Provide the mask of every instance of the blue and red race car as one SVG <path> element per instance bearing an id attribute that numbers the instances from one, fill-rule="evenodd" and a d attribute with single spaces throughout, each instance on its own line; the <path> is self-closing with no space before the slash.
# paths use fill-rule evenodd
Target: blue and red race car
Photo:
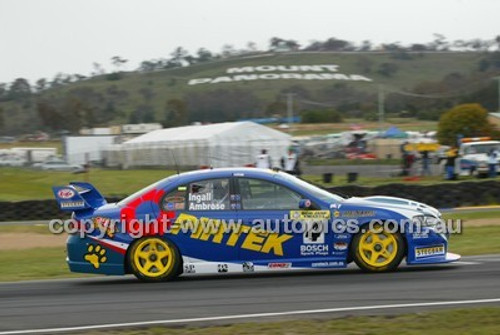
<path id="1" fill-rule="evenodd" d="M 438 210 L 424 204 L 400 198 L 377 196 L 362 198 L 346 198 L 333 194 L 286 173 L 252 168 L 230 168 L 195 171 L 171 176 L 145 188 L 117 203 L 107 203 L 103 196 L 89 183 L 71 183 L 67 186 L 52 188 L 61 210 L 73 212 L 72 221 L 77 227 L 67 240 L 68 262 L 71 271 L 112 275 L 134 274 L 137 278 L 147 281 L 160 281 L 172 279 L 182 274 L 272 271 L 282 269 L 342 268 L 353 261 L 364 271 L 379 272 L 395 270 L 404 258 L 408 264 L 432 264 L 456 261 L 461 257 L 448 252 L 448 234 L 437 228 L 442 216 Z"/>

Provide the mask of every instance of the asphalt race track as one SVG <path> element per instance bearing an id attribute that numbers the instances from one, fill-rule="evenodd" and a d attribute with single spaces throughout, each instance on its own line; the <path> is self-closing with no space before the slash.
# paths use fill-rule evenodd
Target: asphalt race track
<path id="1" fill-rule="evenodd" d="M 193 276 L 181 278 L 174 282 L 154 284 L 139 283 L 134 277 L 117 277 L 32 281 L 0 284 L 0 334 L 13 333 L 9 331 L 44 329 L 48 333 L 54 333 L 61 330 L 56 328 L 132 323 L 136 326 L 160 324 L 144 322 L 161 321 L 167 324 L 204 323 L 267 320 L 316 316 L 337 316 L 359 314 L 391 314 L 439 308 L 500 305 L 500 255 L 485 255 L 465 258 L 457 264 L 423 267 L 403 267 L 398 272 L 382 274 L 364 274 L 354 267 L 348 269 L 308 272 L 213 276 Z M 262 315 L 247 315 L 269 313 Z M 95 328 L 80 328 L 86 330 Z"/>

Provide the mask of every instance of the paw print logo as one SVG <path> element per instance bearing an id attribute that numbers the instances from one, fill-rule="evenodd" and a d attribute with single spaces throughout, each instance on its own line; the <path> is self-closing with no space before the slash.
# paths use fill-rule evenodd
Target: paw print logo
<path id="1" fill-rule="evenodd" d="M 95 246 L 96 245 L 89 245 L 87 250 L 88 252 L 84 257 L 85 260 L 93 265 L 96 270 L 100 267 L 100 264 L 105 263 L 107 260 L 106 254 L 106 250 L 99 245 Z"/>

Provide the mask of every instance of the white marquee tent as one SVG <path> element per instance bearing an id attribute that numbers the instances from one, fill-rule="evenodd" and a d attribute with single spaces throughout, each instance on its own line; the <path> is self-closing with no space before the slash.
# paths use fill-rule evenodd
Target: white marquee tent
<path id="1" fill-rule="evenodd" d="M 286 153 L 287 148 L 291 142 L 291 136 L 287 134 L 253 122 L 233 122 L 205 125 L 196 125 L 173 128 L 160 129 L 129 140 L 120 145 L 111 146 L 106 153 L 106 165 L 111 166 L 121 166 L 125 168 L 137 166 L 159 166 L 172 167 L 176 165 L 198 167 L 202 166 L 223 167 L 243 166 L 255 162 L 257 156 L 262 149 L 267 149 L 273 160 L 273 166 L 279 166 L 279 161 Z"/>

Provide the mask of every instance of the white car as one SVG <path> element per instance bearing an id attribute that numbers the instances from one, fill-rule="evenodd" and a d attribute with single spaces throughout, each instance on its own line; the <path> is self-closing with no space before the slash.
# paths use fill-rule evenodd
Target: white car
<path id="1" fill-rule="evenodd" d="M 18 156 L 6 156 L 0 158 L 0 166 L 13 167 L 19 167 L 23 166 L 26 162 L 26 160 Z"/>
<path id="2" fill-rule="evenodd" d="M 469 139 L 473 141 L 463 141 L 468 139 L 463 139 L 459 151 L 459 155 L 458 166 L 460 175 L 466 175 L 487 176 L 489 171 L 488 156 L 491 150 L 494 150 L 498 153 L 500 153 L 500 141 L 485 140 L 480 138 L 476 139 Z"/>
<path id="3" fill-rule="evenodd" d="M 33 165 L 33 167 L 39 169 L 47 171 L 59 171 L 76 172 L 80 172 L 84 171 L 84 167 L 82 165 L 74 164 L 70 164 L 63 160 L 51 160 L 41 163 L 37 163 Z"/>

